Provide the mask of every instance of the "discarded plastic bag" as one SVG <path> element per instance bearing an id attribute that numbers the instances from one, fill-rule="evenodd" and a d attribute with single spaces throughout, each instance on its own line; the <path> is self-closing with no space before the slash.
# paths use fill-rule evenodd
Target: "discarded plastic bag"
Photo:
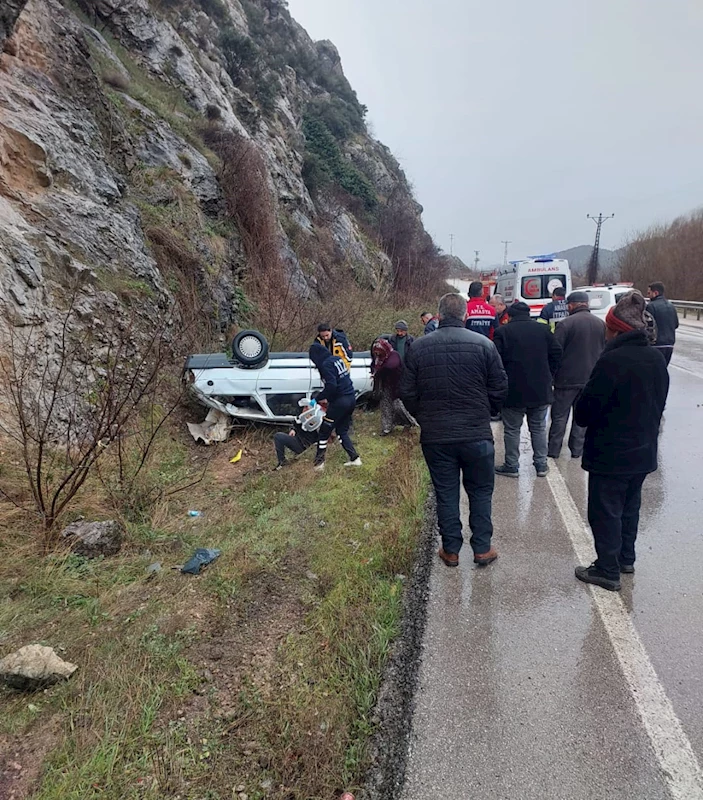
<path id="1" fill-rule="evenodd" d="M 230 416 L 216 409 L 211 408 L 204 422 L 199 424 L 193 423 L 187 423 L 187 427 L 195 441 L 202 440 L 206 446 L 214 443 L 226 441 L 229 435 L 232 423 Z"/>
<path id="2" fill-rule="evenodd" d="M 181 567 L 181 572 L 195 575 L 199 574 L 201 567 L 209 565 L 221 555 L 221 551 L 218 549 L 198 548 L 188 562 Z"/>

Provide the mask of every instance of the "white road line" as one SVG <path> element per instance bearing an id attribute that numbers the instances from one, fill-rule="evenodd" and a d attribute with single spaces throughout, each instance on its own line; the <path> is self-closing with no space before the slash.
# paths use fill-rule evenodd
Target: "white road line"
<path id="1" fill-rule="evenodd" d="M 674 800 L 703 800 L 703 775 L 696 756 L 670 701 L 661 684 L 639 636 L 619 595 L 591 586 L 594 603 L 605 627 L 660 765 L 663 777 Z M 579 561 L 584 565 L 591 563 L 594 557 L 592 534 L 585 524 L 561 473 L 553 466 L 547 477 L 549 485 Z"/>

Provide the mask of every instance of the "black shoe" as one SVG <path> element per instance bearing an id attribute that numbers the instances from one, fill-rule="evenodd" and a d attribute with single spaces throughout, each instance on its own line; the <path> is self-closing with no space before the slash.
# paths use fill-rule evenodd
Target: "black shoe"
<path id="1" fill-rule="evenodd" d="M 519 470 L 511 468 L 504 464 L 495 467 L 495 474 L 503 475 L 516 478 L 519 477 Z"/>
<path id="2" fill-rule="evenodd" d="M 603 572 L 592 564 L 587 567 L 580 566 L 575 568 L 575 574 L 576 578 L 583 582 L 595 585 L 610 591 L 620 591 L 621 587 L 620 581 L 608 578 Z"/>
<path id="3" fill-rule="evenodd" d="M 623 574 L 635 574 L 635 568 L 634 564 L 620 564 L 620 572 Z"/>
<path id="4" fill-rule="evenodd" d="M 490 421 L 492 422 L 497 422 L 502 420 L 502 416 L 499 412 L 499 414 L 490 416 Z"/>
<path id="5" fill-rule="evenodd" d="M 545 464 L 546 465 L 541 465 L 538 467 L 536 467 L 536 471 L 537 477 L 541 478 L 546 477 L 549 471 L 549 467 Z"/>
<path id="6" fill-rule="evenodd" d="M 547 454 L 549 455 L 546 457 L 557 460 L 559 458 L 559 454 L 555 455 L 551 454 Z"/>
<path id="7" fill-rule="evenodd" d="M 287 466 L 289 462 L 287 460 L 283 460 L 283 461 L 278 463 L 274 469 L 274 471 L 278 471 L 282 469 Z"/>
<path id="8" fill-rule="evenodd" d="M 571 458 L 574 459 L 578 459 L 582 457 L 582 454 L 574 454 L 572 451 L 571 456 Z"/>

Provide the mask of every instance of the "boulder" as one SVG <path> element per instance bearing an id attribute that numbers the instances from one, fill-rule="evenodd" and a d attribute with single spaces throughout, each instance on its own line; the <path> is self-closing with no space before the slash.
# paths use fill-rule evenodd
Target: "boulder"
<path id="1" fill-rule="evenodd" d="M 0 660 L 0 680 L 14 688 L 27 691 L 39 690 L 63 680 L 70 678 L 77 669 L 77 665 L 62 660 L 52 648 L 36 644 L 23 647 Z"/>
<path id="2" fill-rule="evenodd" d="M 125 532 L 123 525 L 115 520 L 98 522 L 90 522 L 80 521 L 67 526 L 61 533 L 61 539 L 68 542 L 73 552 L 87 558 L 93 558 L 101 556 L 109 556 L 117 554 L 121 548 Z"/>

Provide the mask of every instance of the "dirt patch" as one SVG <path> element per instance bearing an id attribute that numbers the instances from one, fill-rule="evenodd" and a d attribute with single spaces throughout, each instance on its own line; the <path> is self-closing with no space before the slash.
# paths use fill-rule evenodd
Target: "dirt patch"
<path id="1" fill-rule="evenodd" d="M 404 783 L 413 712 L 413 703 L 417 686 L 425 627 L 430 576 L 437 534 L 435 494 L 430 493 L 425 508 L 425 522 L 418 542 L 416 563 L 404 597 L 401 636 L 396 640 L 384 674 L 384 678 L 375 711 L 375 717 L 378 727 L 371 744 L 371 765 L 359 800 L 395 800 L 399 797 Z"/>
<path id="2" fill-rule="evenodd" d="M 42 723 L 41 727 L 22 737 L 8 736 L 0 736 L 0 799 L 5 800 L 23 800 L 29 796 L 37 783 L 47 754 L 55 747 L 58 740 L 59 722 L 57 717 Z"/>

